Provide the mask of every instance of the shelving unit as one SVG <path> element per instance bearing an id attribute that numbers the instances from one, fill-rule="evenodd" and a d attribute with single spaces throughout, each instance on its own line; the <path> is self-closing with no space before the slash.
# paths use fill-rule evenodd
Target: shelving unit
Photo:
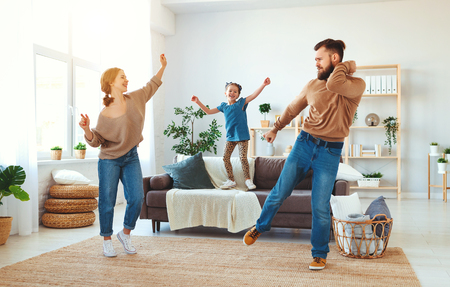
<path id="1" fill-rule="evenodd" d="M 256 138 L 255 138 L 257 129 L 265 132 L 270 130 L 274 127 L 251 127 L 249 128 L 250 132 L 250 140 L 249 147 L 250 145 L 249 157 L 255 158 L 256 157 L 255 152 Z M 286 127 L 281 130 L 282 131 L 294 131 L 294 136 L 295 134 L 294 140 L 296 139 L 299 134 L 301 130 L 300 121 L 300 115 L 294 119 L 294 126 L 292 127 Z M 282 158 L 286 158 L 286 156 L 261 156 L 261 157 Z"/>
<path id="2" fill-rule="evenodd" d="M 345 149 L 343 157 L 345 164 L 353 165 L 349 162 L 368 160 L 376 161 L 383 160 L 395 160 L 397 169 L 396 180 L 396 184 L 392 186 L 368 187 L 351 186 L 350 188 L 354 190 L 397 190 L 397 199 L 401 200 L 401 71 L 400 64 L 395 64 L 393 65 L 381 65 L 359 66 L 357 68 L 357 72 L 363 71 L 366 74 L 370 75 L 371 71 L 382 70 L 390 70 L 395 69 L 395 73 L 397 80 L 397 93 L 383 94 L 363 94 L 360 104 L 360 107 L 364 105 L 365 99 L 371 98 L 379 100 L 387 100 L 387 98 L 396 98 L 396 112 L 397 122 L 399 127 L 397 133 L 396 155 L 383 156 L 377 157 L 355 157 L 349 156 L 349 149 L 351 142 L 352 136 L 361 131 L 373 130 L 370 132 L 382 133 L 384 136 L 384 126 L 368 127 L 370 126 L 350 126 L 350 135 L 345 140 L 344 149 Z"/>

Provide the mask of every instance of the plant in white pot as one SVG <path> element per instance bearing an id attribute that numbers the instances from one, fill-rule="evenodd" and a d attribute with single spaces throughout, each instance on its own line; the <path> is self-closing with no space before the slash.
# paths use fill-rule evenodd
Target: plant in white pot
<path id="1" fill-rule="evenodd" d="M 260 105 L 259 104 L 259 109 L 260 113 L 264 116 L 264 120 L 261 120 L 261 127 L 269 127 L 270 121 L 271 120 L 266 120 L 266 116 L 269 112 L 271 109 L 271 107 L 269 103 L 265 103 Z"/>
<path id="2" fill-rule="evenodd" d="M 379 172 L 372 172 L 374 173 L 362 174 L 365 177 L 357 181 L 359 187 L 379 187 L 380 183 L 380 180 L 382 177 L 384 175 Z"/>
<path id="3" fill-rule="evenodd" d="M 446 171 L 448 160 L 447 160 L 444 158 L 440 158 L 437 160 L 438 166 L 438 173 L 444 173 Z"/>
<path id="4" fill-rule="evenodd" d="M 438 152 L 438 143 L 436 142 L 431 142 L 430 145 L 430 154 L 437 154 Z"/>
<path id="5" fill-rule="evenodd" d="M 450 160 L 450 148 L 448 148 L 444 149 L 444 151 L 445 157 L 447 161 Z"/>
<path id="6" fill-rule="evenodd" d="M 21 166 L 9 166 L 6 168 L 0 165 L 0 208 L 2 204 L 3 206 L 2 199 L 5 197 L 12 195 L 16 198 L 22 201 L 26 201 L 30 200 L 28 193 L 22 189 L 20 185 L 22 185 L 25 181 L 26 176 L 25 172 Z M 9 236 L 11 229 L 12 217 L 8 216 L 0 216 L 0 245 L 5 244 Z"/>

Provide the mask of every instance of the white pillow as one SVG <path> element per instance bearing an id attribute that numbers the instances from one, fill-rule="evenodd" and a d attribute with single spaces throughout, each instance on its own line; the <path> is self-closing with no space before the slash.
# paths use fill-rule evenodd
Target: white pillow
<path id="1" fill-rule="evenodd" d="M 362 209 L 358 194 L 356 192 L 349 196 L 337 196 L 331 195 L 330 203 L 333 214 L 335 218 L 343 220 L 347 220 L 347 215 L 354 213 L 362 214 Z"/>
<path id="2" fill-rule="evenodd" d="M 363 175 L 358 171 L 352 167 L 348 165 L 343 163 L 339 163 L 338 174 L 337 172 L 336 180 L 356 181 L 363 178 Z"/>
<path id="3" fill-rule="evenodd" d="M 53 171 L 52 169 L 52 175 L 55 181 L 59 184 L 73 184 L 86 185 L 90 183 L 91 181 L 80 173 L 76 171 L 68 170 L 63 169 L 63 170 L 54 169 Z"/>

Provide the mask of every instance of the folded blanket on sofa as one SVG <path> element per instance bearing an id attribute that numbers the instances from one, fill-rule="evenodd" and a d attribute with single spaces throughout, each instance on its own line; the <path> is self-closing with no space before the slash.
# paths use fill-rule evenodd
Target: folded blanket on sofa
<path id="1" fill-rule="evenodd" d="M 260 215 L 261 209 L 258 199 L 254 193 L 237 190 L 201 189 L 192 189 L 188 190 L 172 189 L 166 193 L 166 203 L 170 226 L 171 230 L 175 230 L 189 227 L 202 226 L 225 228 L 230 232 L 235 233 L 253 226 Z"/>

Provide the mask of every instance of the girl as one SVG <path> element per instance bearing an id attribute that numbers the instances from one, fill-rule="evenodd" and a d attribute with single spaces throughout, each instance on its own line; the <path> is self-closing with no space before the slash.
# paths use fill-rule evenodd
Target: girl
<path id="1" fill-rule="evenodd" d="M 161 79 L 167 63 L 164 53 L 160 57 L 161 67 L 157 74 L 143 88 L 127 94 L 128 81 L 123 70 L 116 68 L 107 69 L 101 76 L 101 89 L 105 94 L 103 101 L 105 108 L 101 111 L 95 128 L 90 129 L 90 120 L 87 114 L 81 116 L 80 127 L 84 130 L 86 142 L 93 147 L 100 147 L 98 166 L 99 188 L 99 206 L 100 235 L 104 237 L 103 246 L 103 254 L 107 257 L 113 257 L 117 255 L 113 247 L 111 240 L 115 204 L 119 179 L 123 182 L 124 193 L 127 204 L 122 231 L 117 234 L 117 238 L 122 244 L 126 253 L 135 254 L 136 250 L 131 242 L 130 233 L 134 228 L 141 209 L 143 197 L 143 184 L 141 167 L 137 152 L 137 146 L 143 139 L 142 133 L 145 116 L 145 106 L 161 85 Z"/>
<path id="2" fill-rule="evenodd" d="M 225 189 L 236 187 L 230 159 L 232 152 L 237 144 L 239 147 L 239 155 L 246 180 L 245 183 L 248 189 L 255 189 L 256 188 L 251 179 L 249 173 L 249 166 L 247 158 L 248 144 L 250 137 L 247 121 L 246 109 L 249 103 L 259 95 L 266 86 L 270 84 L 270 79 L 266 78 L 261 86 L 251 95 L 245 98 L 239 98 L 242 89 L 241 85 L 231 82 L 225 84 L 225 94 L 227 98 L 227 102 L 223 102 L 216 108 L 210 109 L 201 103 L 197 96 L 192 96 L 191 100 L 200 106 L 201 109 L 207 114 L 214 114 L 219 112 L 223 112 L 225 116 L 227 141 L 225 146 L 223 159 L 228 178 L 228 179 L 220 188 Z"/>

